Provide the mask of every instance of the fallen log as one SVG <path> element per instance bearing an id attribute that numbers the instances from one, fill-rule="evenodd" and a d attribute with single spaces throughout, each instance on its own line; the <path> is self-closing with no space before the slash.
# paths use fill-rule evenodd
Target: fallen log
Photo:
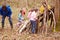
<path id="1" fill-rule="evenodd" d="M 28 20 L 26 20 L 24 24 L 23 24 L 19 30 L 19 34 L 20 33 L 28 26 L 30 21 Z"/>

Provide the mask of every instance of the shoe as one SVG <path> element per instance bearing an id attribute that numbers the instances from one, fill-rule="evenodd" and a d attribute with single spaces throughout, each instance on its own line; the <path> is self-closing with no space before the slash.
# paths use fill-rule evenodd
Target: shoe
<path id="1" fill-rule="evenodd" d="M 11 26 L 11 29 L 13 29 L 13 26 Z"/>
<path id="2" fill-rule="evenodd" d="M 4 27 L 1 28 L 4 29 Z"/>

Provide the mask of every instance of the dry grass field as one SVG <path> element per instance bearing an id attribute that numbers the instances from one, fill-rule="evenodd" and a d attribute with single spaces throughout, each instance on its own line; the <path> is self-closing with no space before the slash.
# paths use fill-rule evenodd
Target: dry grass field
<path id="1" fill-rule="evenodd" d="M 5 24 L 4 30 L 3 28 L 2 30 L 1 24 L 1 20 L 0 21 L 0 40 L 60 40 L 60 32 L 59 31 L 54 33 L 55 32 L 45 35 L 40 33 L 36 34 L 28 34 L 30 33 L 25 31 L 21 34 L 19 34 L 17 30 L 19 28 L 16 26 L 17 20 L 17 16 L 19 12 L 20 8 L 25 7 L 26 7 L 26 3 L 25 5 L 26 0 L 22 1 L 24 0 L 15 0 L 17 1 L 11 0 L 10 1 L 8 0 L 7 1 L 11 6 L 12 11 L 13 13 L 12 14 L 12 18 L 14 27 L 11 31 L 11 28 L 9 24 L 8 19 L 6 17 Z M 32 7 L 35 6 L 34 1 L 30 0 L 28 1 L 29 3 L 30 4 L 28 9 L 27 10 Z M 40 7 L 41 3 L 41 0 L 37 0 L 39 1 L 36 0 L 36 5 L 36 6 Z M 49 1 L 49 5 L 50 4 L 54 5 L 55 4 L 52 4 L 53 2 L 51 4 L 51 0 Z M 27 11 L 25 18 L 27 19 L 27 15 L 28 13 Z M 55 30 L 59 30 L 59 26 L 58 28 Z M 1 2 L 2 2 L 2 1 L 1 0 Z M 1 19 L 1 17 L 0 18 Z"/>

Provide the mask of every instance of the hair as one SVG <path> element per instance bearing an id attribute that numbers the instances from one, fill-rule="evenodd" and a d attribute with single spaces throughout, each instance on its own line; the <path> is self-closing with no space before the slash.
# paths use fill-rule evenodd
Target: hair
<path id="1" fill-rule="evenodd" d="M 39 11 L 37 10 L 39 9 L 35 9 L 35 12 Z"/>
<path id="2" fill-rule="evenodd" d="M 6 2 L 5 0 L 2 4 L 2 9 L 5 10 L 6 8 Z"/>
<path id="3" fill-rule="evenodd" d="M 2 9 L 5 10 L 6 10 L 6 6 L 2 6 Z"/>
<path id="4" fill-rule="evenodd" d="M 20 10 L 20 13 L 22 13 L 22 10 Z"/>

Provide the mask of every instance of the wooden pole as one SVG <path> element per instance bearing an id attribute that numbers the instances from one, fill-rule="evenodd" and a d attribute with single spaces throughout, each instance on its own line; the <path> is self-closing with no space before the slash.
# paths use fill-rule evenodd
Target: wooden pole
<path id="1" fill-rule="evenodd" d="M 60 6 L 59 8 L 60 3 L 59 5 L 59 0 L 55 0 L 55 17 L 57 23 L 58 21 L 59 17 L 59 13 L 60 11 L 59 10 Z"/>
<path id="2" fill-rule="evenodd" d="M 43 32 L 45 30 L 45 34 L 47 34 L 47 28 L 46 16 L 47 16 L 46 13 L 47 10 L 45 10 L 44 12 L 44 16 L 43 23 L 44 21 Z M 46 28 L 46 29 L 45 29 L 45 28 Z"/>
<path id="3" fill-rule="evenodd" d="M 56 23 L 55 16 L 53 12 L 53 11 L 50 10 L 53 16 L 53 20 L 54 28 L 54 32 L 56 32 Z"/>
<path id="4" fill-rule="evenodd" d="M 47 29 L 48 29 L 48 24 L 47 25 L 48 17 L 47 17 L 47 9 L 48 9 L 48 0 L 45 0 L 46 3 L 46 8 L 45 8 L 44 16 L 45 18 L 44 18 L 44 24 L 46 28 L 45 30 L 45 34 L 47 34 L 47 32 L 48 30 Z M 46 18 L 47 17 L 47 19 Z M 47 20 L 47 21 L 46 21 Z"/>
<path id="5" fill-rule="evenodd" d="M 28 0 L 26 0 L 26 7 L 28 10 Z"/>

